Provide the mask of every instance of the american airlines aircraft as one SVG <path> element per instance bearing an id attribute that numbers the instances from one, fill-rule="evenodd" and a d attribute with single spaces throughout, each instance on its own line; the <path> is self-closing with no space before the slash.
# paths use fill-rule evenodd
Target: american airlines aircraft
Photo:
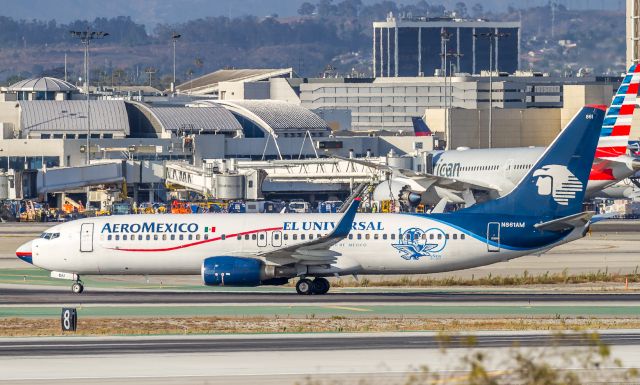
<path id="1" fill-rule="evenodd" d="M 72 291 L 78 294 L 84 290 L 79 276 L 95 274 L 106 275 L 201 274 L 204 285 L 250 286 L 286 284 L 291 278 L 299 277 L 296 287 L 298 294 L 326 294 L 330 287 L 326 277 L 361 274 L 419 274 L 449 271 L 491 264 L 530 254 L 540 254 L 558 245 L 583 237 L 594 220 L 592 212 L 582 212 L 582 203 L 606 106 L 585 106 L 572 120 L 510 193 L 498 199 L 450 213 L 434 214 L 381 214 L 357 213 L 359 201 L 355 199 L 344 214 L 225 214 L 135 215 L 88 218 L 56 225 L 37 238 L 23 245 L 16 252 L 18 257 L 41 268 L 50 270 L 53 277 L 73 280 Z"/>
<path id="2" fill-rule="evenodd" d="M 510 192 L 522 177 L 528 172 L 546 148 L 540 147 L 517 148 L 466 149 L 442 151 L 436 151 L 426 154 L 425 172 L 395 169 L 393 177 L 377 186 L 373 196 L 374 200 L 402 199 L 416 205 L 420 203 L 434 205 L 444 201 L 453 203 L 471 205 L 478 201 L 497 198 Z M 634 64 L 629 70 L 613 98 L 603 123 L 594 164 L 589 179 L 586 196 L 590 198 L 603 189 L 631 176 L 640 169 L 640 160 L 626 154 L 633 115 L 640 81 L 640 67 Z M 425 135 L 429 130 L 421 119 L 414 123 L 416 136 Z M 355 162 L 366 163 L 358 160 L 350 160 Z"/>

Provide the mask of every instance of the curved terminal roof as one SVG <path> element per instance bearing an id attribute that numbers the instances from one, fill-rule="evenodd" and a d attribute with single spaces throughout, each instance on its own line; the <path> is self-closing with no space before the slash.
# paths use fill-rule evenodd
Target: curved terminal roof
<path id="1" fill-rule="evenodd" d="M 176 89 L 179 93 L 187 93 L 197 95 L 217 94 L 218 90 L 218 86 L 220 82 L 245 82 L 265 80 L 276 77 L 293 77 L 293 68 L 286 68 L 284 69 L 225 69 L 216 71 L 193 79 L 185 82 L 177 86 Z"/>
<path id="2" fill-rule="evenodd" d="M 330 131 L 327 123 L 317 115 L 311 111 L 298 105 L 281 101 L 271 100 L 209 100 L 199 102 L 196 104 L 207 105 L 220 105 L 237 114 L 255 123 L 267 132 L 274 132 L 277 134 L 291 132 L 320 132 L 324 133 Z"/>
<path id="3" fill-rule="evenodd" d="M 29 131 L 51 133 L 86 133 L 87 125 L 87 102 L 83 100 L 43 101 L 19 101 L 21 125 L 25 132 Z M 92 133 L 111 133 L 121 136 L 129 135 L 129 123 L 124 101 L 112 100 L 97 100 L 90 103 L 90 124 Z"/>
<path id="4" fill-rule="evenodd" d="M 78 91 L 78 88 L 72 84 L 63 80 L 51 77 L 40 77 L 36 78 L 32 78 L 23 80 L 15 83 L 6 88 L 10 92 L 74 92 Z"/>
<path id="5" fill-rule="evenodd" d="M 194 107 L 174 107 L 150 107 L 149 110 L 156 118 L 164 130 L 175 132 L 179 130 L 185 130 L 195 132 L 202 132 L 211 133 L 215 132 L 228 133 L 234 133 L 242 130 L 242 127 L 233 114 L 226 109 L 220 106 Z"/>

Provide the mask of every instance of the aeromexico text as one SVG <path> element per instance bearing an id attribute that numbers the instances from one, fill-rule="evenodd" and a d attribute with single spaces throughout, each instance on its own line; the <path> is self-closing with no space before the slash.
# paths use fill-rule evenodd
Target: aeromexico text
<path id="1" fill-rule="evenodd" d="M 101 229 L 101 233 L 196 233 L 201 229 L 198 223 L 167 223 L 143 222 L 141 223 L 105 223 Z M 283 231 L 331 231 L 335 226 L 335 222 L 321 221 L 285 221 L 283 224 Z M 384 228 L 381 221 L 354 221 L 352 224 L 352 230 L 366 231 L 369 230 L 377 230 L 382 231 Z"/>

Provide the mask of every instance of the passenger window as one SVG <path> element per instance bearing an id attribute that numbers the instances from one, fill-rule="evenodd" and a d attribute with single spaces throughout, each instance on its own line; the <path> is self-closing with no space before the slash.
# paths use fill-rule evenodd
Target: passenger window
<path id="1" fill-rule="evenodd" d="M 395 238 L 395 234 L 391 234 L 390 237 L 391 240 L 395 240 L 396 236 Z"/>
<path id="2" fill-rule="evenodd" d="M 184 239 L 184 235 L 182 234 L 179 235 L 179 240 L 183 240 Z"/>
<path id="3" fill-rule="evenodd" d="M 208 240 L 209 239 L 208 234 L 204 234 L 204 240 Z"/>
<path id="4" fill-rule="evenodd" d="M 430 234 L 429 237 L 430 240 L 433 240 L 434 238 L 434 234 Z"/>
<path id="5" fill-rule="evenodd" d="M 252 240 L 256 240 L 257 239 L 257 235 L 256 234 L 252 234 L 251 237 Z"/>
<path id="6" fill-rule="evenodd" d="M 457 240 L 457 234 L 453 234 L 452 236 L 453 240 Z"/>
<path id="7" fill-rule="evenodd" d="M 196 234 L 195 238 L 196 240 L 200 240 L 201 237 L 200 234 Z"/>
<path id="8" fill-rule="evenodd" d="M 221 240 L 225 240 L 226 239 L 226 235 L 224 234 L 221 235 Z"/>
<path id="9" fill-rule="evenodd" d="M 127 239 L 127 235 L 123 235 L 122 238 L 122 239 L 126 241 Z"/>
<path id="10" fill-rule="evenodd" d="M 365 235 L 365 239 L 368 240 L 370 239 L 370 234 L 368 233 L 366 234 Z"/>
<path id="11" fill-rule="evenodd" d="M 288 240 L 288 234 L 284 234 L 283 237 L 284 240 Z"/>
<path id="12" fill-rule="evenodd" d="M 362 239 L 362 234 L 357 234 L 357 239 L 360 240 Z"/>
<path id="13" fill-rule="evenodd" d="M 171 234 L 170 239 L 170 240 L 174 241 L 172 240 L 175 240 L 175 234 Z"/>
<path id="14" fill-rule="evenodd" d="M 193 235 L 191 234 L 188 235 L 188 240 L 192 240 L 193 239 Z"/>
<path id="15" fill-rule="evenodd" d="M 151 239 L 150 235 L 148 234 L 147 233 L 146 238 L 147 241 Z"/>
<path id="16" fill-rule="evenodd" d="M 348 237 L 348 239 L 351 239 L 349 240 L 353 239 L 353 234 L 349 234 Z"/>
<path id="17" fill-rule="evenodd" d="M 166 241 L 167 239 L 167 234 L 163 234 L 162 236 L 162 240 Z"/>
<path id="18" fill-rule="evenodd" d="M 382 239 L 385 240 L 387 239 L 387 234 L 385 233 L 386 234 L 382 234 Z"/>
<path id="19" fill-rule="evenodd" d="M 427 236 L 426 232 L 425 234 L 424 232 L 421 236 L 422 239 L 426 240 Z"/>
<path id="20" fill-rule="evenodd" d="M 280 235 L 276 233 L 275 235 L 274 233 L 274 238 L 275 240 L 279 240 L 280 239 Z"/>
<path id="21" fill-rule="evenodd" d="M 305 240 L 306 236 L 305 234 L 301 234 L 300 238 L 301 240 Z"/>
<path id="22" fill-rule="evenodd" d="M 466 234 L 461 234 L 460 237 L 461 240 L 464 240 L 466 236 L 464 235 Z"/>
<path id="23" fill-rule="evenodd" d="M 309 234 L 309 240 L 312 240 L 313 238 L 313 234 Z"/>
<path id="24" fill-rule="evenodd" d="M 158 234 L 154 234 L 154 237 L 153 237 L 156 242 L 159 238 Z"/>
<path id="25" fill-rule="evenodd" d="M 442 238 L 442 234 L 438 234 L 437 237 L 438 240 L 441 240 Z"/>
<path id="26" fill-rule="evenodd" d="M 447 239 L 449 239 L 449 234 L 445 234 L 445 239 L 449 240 Z"/>
<path id="27" fill-rule="evenodd" d="M 112 235 L 109 234 L 107 237 L 107 240 L 110 241 L 112 240 Z"/>
<path id="28" fill-rule="evenodd" d="M 378 240 L 379 239 L 379 235 L 377 234 L 378 233 L 374 234 L 374 240 Z"/>
<path id="29" fill-rule="evenodd" d="M 292 237 L 293 240 L 297 240 L 297 234 L 293 234 Z"/>
<path id="30" fill-rule="evenodd" d="M 115 235 L 115 239 L 116 241 L 120 239 L 120 236 L 119 235 Z"/>
<path id="31" fill-rule="evenodd" d="M 142 235 L 138 235 L 138 239 L 140 242 L 143 238 L 143 236 Z"/>
<path id="32" fill-rule="evenodd" d="M 245 234 L 244 238 L 245 240 L 249 240 L 249 234 Z"/>
<path id="33" fill-rule="evenodd" d="M 265 236 L 262 232 L 259 236 L 260 241 L 261 240 L 264 240 L 265 238 Z"/>

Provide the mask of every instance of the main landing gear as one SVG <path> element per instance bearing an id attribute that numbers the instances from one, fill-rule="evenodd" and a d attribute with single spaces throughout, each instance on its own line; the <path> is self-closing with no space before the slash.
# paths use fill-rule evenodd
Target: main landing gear
<path id="1" fill-rule="evenodd" d="M 76 294 L 79 294 L 83 292 L 84 288 L 82 281 L 79 280 L 79 276 L 78 278 L 78 281 L 74 282 L 71 287 L 71 291 Z"/>
<path id="2" fill-rule="evenodd" d="M 320 295 L 326 294 L 330 288 L 330 284 L 328 280 L 321 277 L 316 277 L 313 281 L 307 278 L 303 278 L 298 281 L 296 285 L 296 290 L 298 294 L 303 295 L 309 295 L 313 294 Z"/>

